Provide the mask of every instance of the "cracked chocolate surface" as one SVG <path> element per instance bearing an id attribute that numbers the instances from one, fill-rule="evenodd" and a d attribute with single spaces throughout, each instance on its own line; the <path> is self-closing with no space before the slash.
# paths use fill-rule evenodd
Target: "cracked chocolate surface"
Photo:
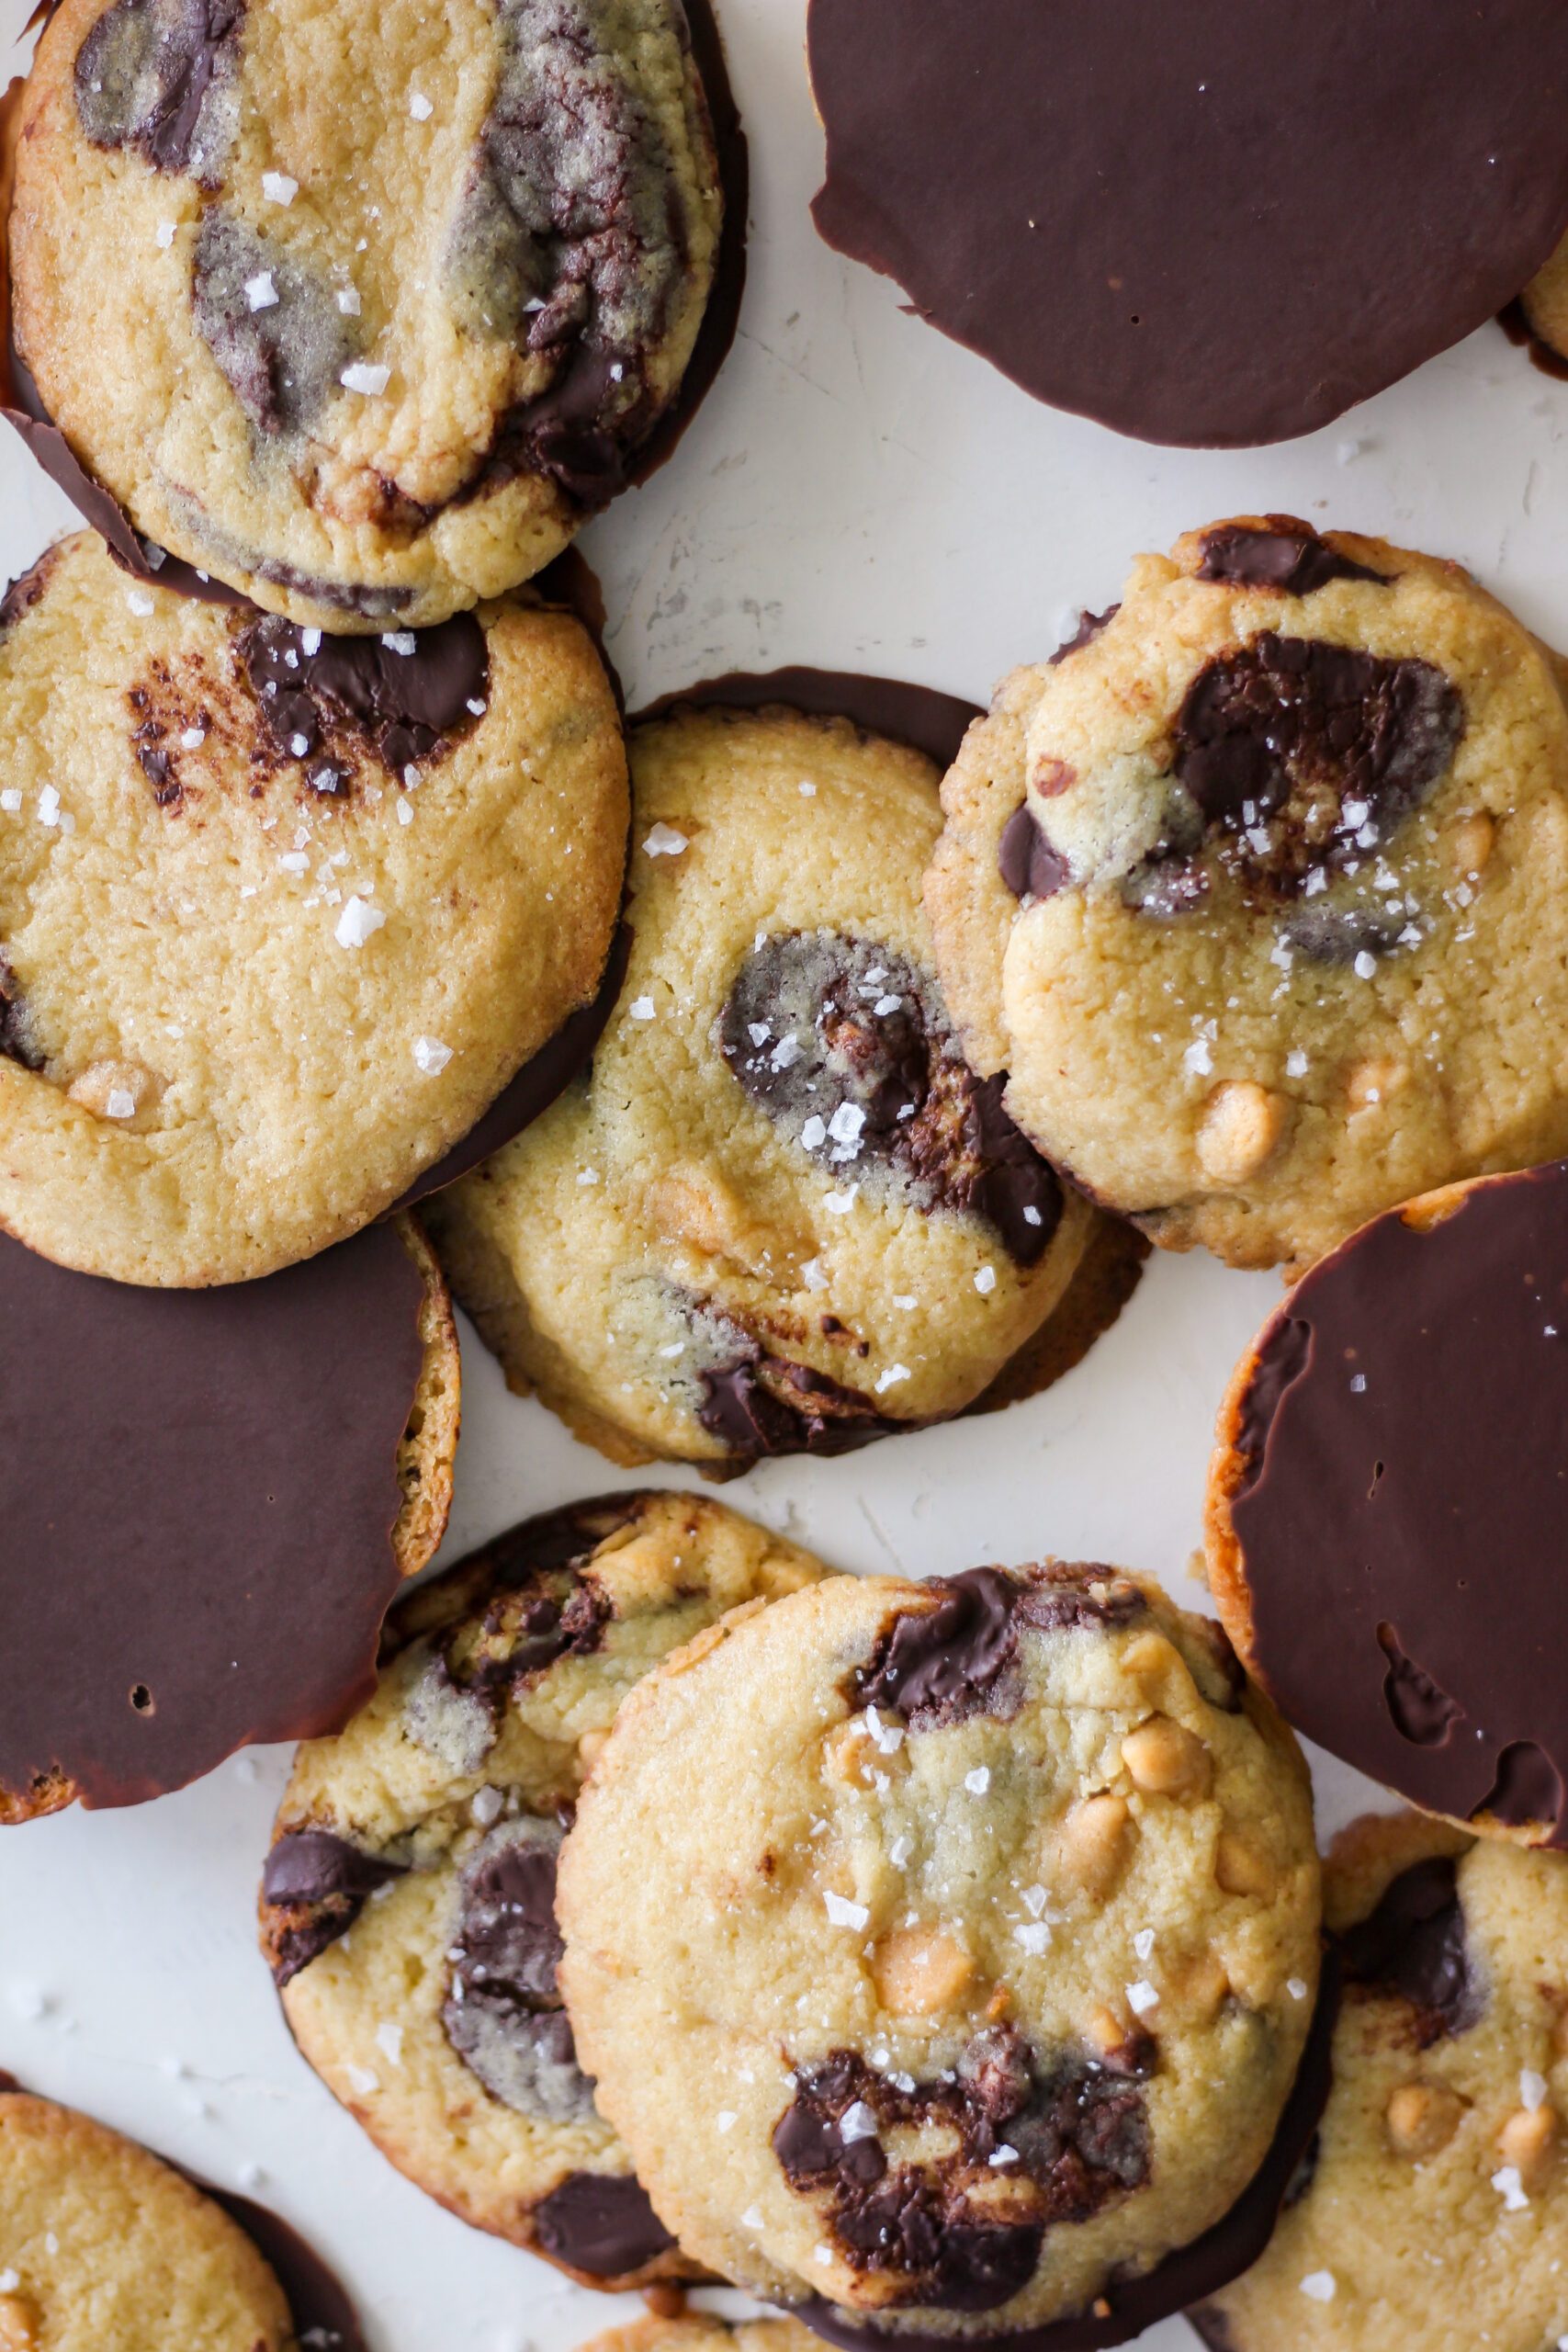
<path id="1" fill-rule="evenodd" d="M 336 390 L 343 370 L 361 346 L 357 323 L 339 311 L 333 289 L 242 218 L 215 204 L 205 211 L 196 239 L 191 298 L 194 322 L 252 425 L 266 436 L 300 433 L 310 426 Z M 257 293 L 270 296 L 258 304 L 252 298 Z"/>
<path id="2" fill-rule="evenodd" d="M 1096 1566 L 1053 1563 L 1012 1573 L 980 1566 L 951 1578 L 931 1579 L 927 1589 L 941 1594 L 935 1609 L 900 1612 L 884 1632 L 871 1658 L 852 1678 L 855 1702 L 896 1713 L 918 1731 L 944 1727 L 982 1713 L 1006 1719 L 1015 1713 L 1022 1696 L 1016 1663 L 1020 1625 L 1045 1632 L 1117 1628 L 1133 1623 L 1148 1606 L 1136 1587 L 1115 1572 Z"/>
<path id="3" fill-rule="evenodd" d="M 1157 2064 L 1157 2052 L 1145 2036 L 1133 2061 L 1115 2069 L 1076 2050 L 1041 2056 L 1011 2028 L 1002 2024 L 974 2036 L 953 2077 L 903 2088 L 847 2049 L 797 2073 L 795 2096 L 773 2132 L 773 2150 L 792 2186 L 831 2193 L 831 2230 L 848 2261 L 859 2271 L 901 2273 L 897 2302 L 967 2312 L 992 2309 L 1016 2296 L 1032 2275 L 1047 2227 L 1087 2220 L 1112 2198 L 1137 2188 L 1149 2177 L 1150 2141 L 1140 2078 Z M 957 2147 L 923 2164 L 891 2159 L 881 2143 L 885 2132 L 934 2127 L 956 2138 Z M 989 2159 L 1003 2147 L 1013 2153 L 1004 2167 L 993 2167 Z"/>
<path id="4" fill-rule="evenodd" d="M 170 174 L 193 173 L 204 186 L 216 186 L 221 150 L 230 123 L 245 0 L 118 0 L 96 20 L 77 52 L 73 77 L 78 115 L 88 140 L 101 147 L 136 147 L 154 169 Z"/>
<path id="5" fill-rule="evenodd" d="M 774 933 L 749 954 L 732 984 L 718 1022 L 720 1049 L 742 1090 L 788 1135 L 829 1169 L 886 1170 L 905 1179 L 922 1208 L 972 1214 L 990 1224 L 1018 1264 L 1031 1267 L 1043 1258 L 1063 1213 L 1060 1182 L 1002 1108 L 1005 1079 L 976 1080 L 964 1062 L 932 981 L 905 958 L 876 944 L 829 931 Z"/>
<path id="6" fill-rule="evenodd" d="M 460 1913 L 451 1949 L 448 1990 L 441 2013 L 444 2030 L 453 2049 L 491 2094 L 513 2110 L 556 2124 L 592 2115 L 592 2086 L 578 2065 L 571 2028 L 556 1984 L 563 1945 L 555 1919 L 556 1870 L 562 1832 L 560 1825 L 529 1817 L 495 1831 L 471 1855 L 459 1872 Z"/>

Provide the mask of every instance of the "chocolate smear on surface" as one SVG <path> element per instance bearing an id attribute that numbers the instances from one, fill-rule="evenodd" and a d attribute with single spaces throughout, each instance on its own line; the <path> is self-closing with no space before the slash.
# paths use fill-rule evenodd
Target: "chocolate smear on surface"
<path id="1" fill-rule="evenodd" d="M 901 1610 L 879 1638 L 871 1657 L 852 1677 L 854 1701 L 896 1713 L 921 1732 L 958 1723 L 977 1713 L 1010 1717 L 1021 1697 L 1014 1668 L 1020 1625 L 1046 1633 L 1125 1626 L 1148 1606 L 1137 1588 L 1112 1570 L 1096 1565 L 1052 1563 L 1014 1572 L 986 1566 L 928 1582 L 926 1589 L 940 1595 L 935 1608 Z"/>
<path id="2" fill-rule="evenodd" d="M 828 931 L 779 933 L 764 937 L 742 960 L 719 1016 L 723 1057 L 746 1094 L 827 1170 L 846 1169 L 856 1178 L 883 1167 L 907 1179 L 921 1209 L 967 1212 L 989 1223 L 1017 1264 L 1032 1267 L 1043 1258 L 1062 1215 L 1062 1191 L 1055 1171 L 1024 1138 L 1003 1107 L 1005 1078 L 976 1079 L 964 1060 L 933 977 L 878 943 Z"/>
<path id="3" fill-rule="evenodd" d="M 1417 2039 L 1422 2048 L 1443 2037 L 1466 2031 L 1478 2023 L 1485 2009 L 1484 1992 L 1468 1954 L 1464 1915 L 1452 1858 L 1429 1858 L 1394 1879 L 1371 1916 L 1340 1937 L 1339 1947 L 1347 1985 L 1395 1993 L 1419 2014 Z"/>
<path id="4" fill-rule="evenodd" d="M 1229 1503 L 1253 1624 L 1250 1663 L 1297 1730 L 1422 1807 L 1463 1820 L 1489 1811 L 1509 1825 L 1540 1824 L 1551 1844 L 1568 1848 L 1568 1688 L 1561 1668 L 1563 1542 L 1568 1499 L 1568 1162 L 1473 1184 L 1453 1212 L 1417 1227 L 1394 1211 L 1364 1228 L 1309 1272 L 1263 1334 L 1242 1404 L 1240 1446 L 1249 1467 Z"/>
<path id="5" fill-rule="evenodd" d="M 256 1281 L 203 1292 L 120 1285 L 58 1267 L 8 1239 L 0 1239 L 0 1321 L 14 1359 L 30 1370 L 0 1395 L 0 1636 L 11 1663 L 0 1724 L 0 1790 L 23 1809 L 76 1794 L 90 1806 L 134 1804 L 186 1784 L 243 1745 L 335 1731 L 371 1692 L 379 1623 L 400 1580 L 390 1538 L 403 1501 L 396 1463 L 424 1361 L 418 1328 L 424 1284 L 395 1227 L 378 1226 L 305 1263 Z"/>
<path id="6" fill-rule="evenodd" d="M 1308 595 L 1337 581 L 1388 583 L 1386 576 L 1358 563 L 1336 550 L 1307 525 L 1287 516 L 1270 516 L 1267 529 L 1238 524 L 1223 526 L 1205 534 L 1197 578 L 1204 582 L 1272 589 L 1297 597 Z"/>
<path id="7" fill-rule="evenodd" d="M 1568 227 L 1568 156 L 1560 132 L 1568 89 L 1568 18 L 1555 1 L 1321 0 L 1312 10 L 1236 9 L 1225 0 L 978 0 L 911 10 L 907 0 L 810 0 L 809 69 L 827 138 L 827 176 L 812 211 L 828 243 L 898 281 L 918 313 L 1041 398 L 1152 442 L 1224 447 L 1285 440 L 1325 424 L 1483 325 L 1541 268 Z"/>
<path id="8" fill-rule="evenodd" d="M 297 760 L 310 760 L 324 748 L 330 763 L 334 735 L 346 730 L 370 743 L 389 773 L 400 780 L 406 766 L 439 760 L 457 737 L 472 731 L 489 705 L 490 667 L 484 630 L 472 615 L 464 613 L 429 628 L 369 636 L 330 637 L 273 615 L 263 615 L 241 631 L 237 652 L 270 733 L 280 750 Z"/>
<path id="9" fill-rule="evenodd" d="M 539 2243 L 556 2260 L 597 2278 L 616 2278 L 641 2268 L 675 2246 L 675 2239 L 660 2222 L 644 2189 L 634 2177 L 573 2172 L 534 2208 L 533 2218 Z"/>
<path id="10" fill-rule="evenodd" d="M 865 673 L 826 671 L 806 666 L 788 666 L 766 673 L 732 673 L 702 681 L 686 689 L 664 696 L 634 715 L 633 726 L 654 721 L 680 709 L 722 707 L 749 713 L 778 708 L 815 717 L 845 719 L 866 735 L 887 738 L 914 748 L 943 770 L 953 763 L 969 725 L 985 715 L 980 707 L 938 690 Z"/>
<path id="11" fill-rule="evenodd" d="M 1338 2007 L 1338 1968 L 1331 1952 L 1325 1962 L 1309 2040 L 1271 2147 L 1251 2183 L 1229 2212 L 1190 2245 L 1177 2250 L 1140 2278 L 1109 2285 L 1100 2301 L 1107 2308 L 1034 2326 L 969 2336 L 969 2343 L 1007 2352 L 1108 2352 L 1161 2321 L 1218 2292 L 1258 2260 L 1272 2233 L 1285 2197 L 1317 2130 L 1331 2087 L 1333 2030 Z M 864 2315 L 810 2298 L 793 2307 L 794 2315 L 844 2352 L 951 2352 L 954 2338 L 899 2324 L 883 2327 Z"/>

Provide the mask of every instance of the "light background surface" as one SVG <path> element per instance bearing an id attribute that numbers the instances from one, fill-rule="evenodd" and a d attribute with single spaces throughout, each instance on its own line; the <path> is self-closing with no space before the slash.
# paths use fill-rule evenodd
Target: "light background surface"
<path id="1" fill-rule="evenodd" d="M 717 0 L 754 168 L 750 281 L 735 353 L 673 463 L 583 535 L 610 613 L 610 646 L 632 705 L 719 671 L 799 662 L 897 674 L 982 700 L 1007 668 L 1052 649 L 1078 606 L 1110 603 L 1134 552 L 1232 512 L 1282 510 L 1460 558 L 1548 639 L 1568 643 L 1561 449 L 1568 389 L 1538 374 L 1494 326 L 1321 435 L 1272 451 L 1199 455 L 1152 450 L 1045 409 L 901 311 L 898 289 L 833 255 L 814 238 L 807 209 L 822 158 L 803 63 L 804 0 Z M 394 2174 L 295 2054 L 252 1937 L 255 1880 L 288 1755 L 275 1748 L 233 1760 L 196 1788 L 133 1812 L 65 1815 L 0 1834 L 0 2062 L 38 2090 L 81 2105 L 221 2184 L 249 2187 L 310 2235 L 355 2294 L 374 2352 L 559 2352 L 641 2306 L 574 2289 L 542 2263 L 466 2228 Z M 1214 1411 L 1234 1360 L 1278 1296 L 1278 1283 L 1196 1257 L 1156 1262 L 1120 1325 L 1052 1394 L 997 1417 L 906 1437 L 838 1462 L 767 1464 L 725 1490 L 727 1499 L 849 1570 L 930 1574 L 1057 1553 L 1153 1570 L 1190 1606 L 1204 1602 L 1189 1577 Z M 680 1473 L 622 1475 L 573 1442 L 542 1408 L 507 1396 L 493 1363 L 464 1327 L 465 1416 L 447 1561 L 524 1515 L 623 1484 L 682 1484 Z M 73 518 L 9 433 L 0 427 L 0 571 L 14 575 Z M 1344 1769 L 1315 1758 L 1325 1834 L 1379 1796 Z M 1189 2352 L 1196 2339 L 1177 2321 L 1142 2339 L 1152 2352 Z M 17 33 L 29 0 L 0 0 L 0 32 Z"/>

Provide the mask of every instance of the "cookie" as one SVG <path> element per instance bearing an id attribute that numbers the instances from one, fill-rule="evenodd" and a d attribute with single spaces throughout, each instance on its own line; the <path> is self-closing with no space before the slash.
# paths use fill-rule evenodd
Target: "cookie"
<path id="1" fill-rule="evenodd" d="M 1340 1933 L 1347 1984 L 1334 2046 L 1334 2086 L 1314 2154 L 1263 2259 L 1243 2278 L 1190 2317 L 1213 2352 L 1544 2352 L 1568 2334 L 1568 2273 L 1562 2259 L 1568 2212 L 1562 2124 L 1568 2107 L 1568 1860 L 1468 1840 L 1408 1817 L 1358 1823 L 1337 1845 L 1325 1875 L 1330 1918 Z"/>
<path id="2" fill-rule="evenodd" d="M 156 2345 L 178 2346 L 182 2352 L 297 2352 L 296 2324 L 278 2278 L 245 2231 L 209 2197 L 151 2153 L 81 2113 L 0 2085 L 0 2340 L 9 2352 L 133 2352 Z"/>
<path id="3" fill-rule="evenodd" d="M 1556 662 L 1457 566 L 1277 516 L 1223 523 L 1180 540 L 1171 560 L 1141 559 L 1121 607 L 1091 619 L 1052 662 L 1013 673 L 945 780 L 946 829 L 925 889 L 943 985 L 971 1061 L 985 1076 L 1010 1070 L 1004 1101 L 1019 1125 L 1092 1194 L 1169 1249 L 1204 1245 L 1236 1266 L 1310 1261 L 1380 1210 L 1455 1179 L 1530 1164 L 1568 1148 L 1568 970 L 1562 955 L 1562 881 L 1568 874 L 1568 713 Z"/>
<path id="4" fill-rule="evenodd" d="M 1540 268 L 1568 225 L 1568 164 L 1559 127 L 1568 75 L 1568 24 L 1553 0 L 1517 0 L 1484 9 L 1418 0 L 1327 0 L 1309 13 L 1236 9 L 1225 0 L 1105 0 L 1044 10 L 1033 0 L 989 0 L 918 18 L 900 0 L 809 0 L 808 34 L 812 85 L 827 134 L 827 175 L 813 216 L 830 246 L 897 279 L 919 313 L 1040 398 L 1153 442 L 1226 447 L 1288 439 L 1324 424 L 1480 327 Z"/>
<path id="5" fill-rule="evenodd" d="M 580 2347 L 578 2352 L 814 2352 L 816 2338 L 796 2320 L 780 2317 L 729 2321 L 714 2312 L 691 2309 L 668 2317 L 654 2312 L 629 2324 L 603 2332 Z"/>
<path id="6" fill-rule="evenodd" d="M 536 573 L 626 481 L 677 398 L 714 279 L 724 206 L 710 118 L 679 0 L 463 0 L 436 21 L 412 0 L 246 6 L 243 0 L 64 0 L 44 30 L 20 108 L 10 226 L 16 343 L 46 414 L 141 537 L 299 623 L 356 631 L 429 626 Z"/>
<path id="7" fill-rule="evenodd" d="M 405 1217 L 372 1228 L 306 1265 L 220 1293 L 166 1293 L 109 1283 L 62 1269 L 0 1238 L 0 1324 L 17 1375 L 0 1385 L 0 1641 L 8 1663 L 0 1725 L 0 1824 L 23 1820 L 79 1800 L 91 1807 L 135 1804 L 186 1785 L 243 1745 L 321 1733 L 340 1725 L 373 1689 L 378 1628 L 400 1582 L 424 1567 L 442 1538 L 450 1503 L 461 1387 L 457 1339 L 446 1285 L 416 1225 Z"/>
<path id="8" fill-rule="evenodd" d="M 769 2300 L 874 2316 L 890 2339 L 994 2336 L 1100 2309 L 1223 2219 L 1265 2160 L 1307 2039 L 1318 1968 L 1319 1886 L 1306 1772 L 1288 1730 L 1244 1680 L 1218 1628 L 1176 1611 L 1154 1585 L 1104 1566 L 1053 1564 L 1010 1573 L 988 1566 L 931 1583 L 834 1577 L 675 1653 L 627 1698 L 583 1795 L 559 1871 L 560 1974 L 581 2058 L 660 2215 L 694 2257 Z"/>
<path id="9" fill-rule="evenodd" d="M 516 1144 L 431 1206 L 431 1229 L 455 1290 L 516 1387 L 535 1390 L 582 1437 L 622 1463 L 666 1456 L 736 1471 L 770 1453 L 835 1453 L 954 1413 L 975 1398 L 1053 1312 L 1081 1258 L 1094 1222 L 1002 1112 L 1000 1081 L 976 1082 L 964 1063 L 935 975 L 919 887 L 940 823 L 934 764 L 910 748 L 832 718 L 715 707 L 681 708 L 634 727 L 630 968 L 590 1073 Z"/>
<path id="10" fill-rule="evenodd" d="M 1210 1586 L 1239 1653 L 1299 1731 L 1429 1811 L 1517 1842 L 1568 1847 L 1568 1709 L 1556 1644 L 1562 1563 L 1564 1430 L 1568 1428 L 1568 1163 L 1453 1188 L 1384 1216 L 1314 1268 L 1277 1310 L 1238 1367 L 1221 1412 L 1206 1511 Z"/>
<path id="11" fill-rule="evenodd" d="M 1503 322 L 1511 334 L 1517 332 L 1533 341 L 1536 357 L 1547 372 L 1559 373 L 1568 367 L 1568 239 L 1564 240 L 1513 305 L 1503 315 Z"/>
<path id="12" fill-rule="evenodd" d="M 48 1257 L 122 1282 L 195 1286 L 253 1278 L 312 1254 L 382 1213 L 454 1146 L 595 993 L 618 917 L 627 811 L 624 745 L 613 692 L 585 629 L 565 612 L 503 601 L 427 631 L 348 640 L 129 583 L 95 537 L 82 533 L 51 551 L 0 609 L 0 1225 Z"/>
<path id="13" fill-rule="evenodd" d="M 703 1636 L 724 1612 L 790 1592 L 824 1573 L 810 1556 L 716 1505 L 683 1495 L 629 1494 L 570 1508 L 515 1529 L 412 1597 L 389 1622 L 377 1693 L 341 1736 L 301 1747 L 279 1814 L 263 1884 L 262 1935 L 292 2030 L 305 2056 L 398 2168 L 468 2221 L 540 2254 L 588 2285 L 609 2288 L 695 2274 L 651 2209 L 579 2064 L 556 1982 L 555 1869 L 578 1793 L 627 1689 L 670 1648 Z"/>

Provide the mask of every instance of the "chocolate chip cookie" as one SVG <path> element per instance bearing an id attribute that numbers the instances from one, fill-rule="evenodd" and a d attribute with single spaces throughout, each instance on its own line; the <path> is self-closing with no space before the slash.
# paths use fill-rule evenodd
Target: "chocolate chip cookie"
<path id="1" fill-rule="evenodd" d="M 447 1524 L 459 1415 L 460 1367 L 450 1301 L 430 1249 L 413 1220 L 402 1216 L 370 1228 L 306 1265 L 218 1293 L 161 1293 L 79 1275 L 0 1237 L 0 1330 L 25 1374 L 0 1385 L 0 1644 L 7 1659 L 7 1695 L 0 1714 L 0 1825 L 27 1819 L 72 1803 L 105 1807 L 143 1802 L 187 1784 L 247 1743 L 298 1737 L 340 1725 L 372 1689 L 380 1622 L 401 1582 L 427 1566 Z"/>
<path id="2" fill-rule="evenodd" d="M 724 1626 L 669 1658 L 628 1696 L 582 1797 L 559 1872 L 560 1973 L 581 2058 L 660 2215 L 693 2256 L 770 2300 L 874 2317 L 888 2337 L 985 2337 L 1116 2305 L 1234 2207 L 1265 2159 L 1306 2041 L 1318 1974 L 1319 1881 L 1305 1770 L 1290 1733 L 1243 1678 L 1218 1627 L 1176 1611 L 1153 1584 L 1100 1566 L 1051 1565 L 1010 1572 L 988 1566 L 931 1583 L 837 1577 Z"/>
<path id="3" fill-rule="evenodd" d="M 1519 1843 L 1568 1847 L 1568 1709 L 1557 1645 L 1564 1524 L 1563 1430 L 1568 1430 L 1568 1164 L 1451 1188 L 1382 1216 L 1315 1267 L 1282 1303 L 1239 1365 L 1222 1411 L 1209 1490 L 1208 1544 L 1211 1588 L 1239 1652 L 1299 1730 L 1427 1809 Z"/>
<path id="4" fill-rule="evenodd" d="M 634 728 L 630 966 L 587 1083 L 570 1089 L 532 1131 L 432 1206 L 431 1228 L 456 1291 L 517 1387 L 533 1387 L 584 1437 L 624 1463 L 662 1455 L 740 1470 L 766 1453 L 836 1453 L 956 1412 L 974 1399 L 1051 1317 L 1081 1260 L 1095 1221 L 1013 1125 L 997 1077 L 977 1080 L 964 1061 L 934 970 L 919 886 L 940 824 L 934 765 L 916 751 L 835 718 L 719 707 L 679 709 Z"/>
<path id="5" fill-rule="evenodd" d="M 594 996 L 618 918 L 627 808 L 624 748 L 613 691 L 584 628 L 564 611 L 503 600 L 426 631 L 335 640 L 271 615 L 224 609 L 129 581 L 90 534 L 64 541 L 11 591 L 0 616 L 0 1224 L 48 1257 L 121 1282 L 196 1286 L 260 1276 L 323 1249 L 389 1207 L 449 1150 Z"/>
<path id="6" fill-rule="evenodd" d="M 1568 161 L 1559 126 L 1568 68 L 1568 20 L 1553 0 L 1479 8 L 1412 0 L 1323 0 L 1308 12 L 1236 8 L 1227 0 L 1089 0 L 1046 9 L 1036 0 L 993 0 L 918 13 L 903 0 L 810 0 L 808 28 L 812 84 L 827 133 L 827 175 L 813 213 L 829 243 L 898 280 L 917 311 L 1039 397 L 1148 440 L 1213 447 L 1282 440 L 1319 427 L 1483 325 L 1541 265 L 1568 223 Z"/>
<path id="7" fill-rule="evenodd" d="M 1562 2260 L 1568 2211 L 1563 2120 L 1568 2116 L 1568 1860 L 1469 1842 L 1435 1824 L 1407 1817 L 1359 1823 L 1338 1841 L 1325 1871 L 1325 1901 L 1344 1961 L 1345 1992 L 1335 2043 L 1334 2086 L 1316 2148 L 1264 2258 L 1243 2278 L 1190 2316 L 1213 2352 L 1404 2352 L 1414 2345 L 1427 2352 L 1543 2352 L 1568 2335 L 1568 2270 Z"/>
<path id="8" fill-rule="evenodd" d="M 415 1 L 64 0 L 45 28 L 21 107 L 11 223 L 16 340 L 46 413 L 143 537 L 299 623 L 365 632 L 435 624 L 532 576 L 618 488 L 678 393 L 713 282 L 723 210 L 712 125 L 679 0 L 460 0 L 435 17 Z"/>
<path id="9" fill-rule="evenodd" d="M 306 2057 L 396 2165 L 469 2222 L 541 2254 L 587 2284 L 609 2289 L 693 2273 L 632 2174 L 629 2157 L 598 2111 L 556 1983 L 555 1871 L 576 1801 L 627 1689 L 671 1647 L 707 1637 L 723 1613 L 791 1592 L 824 1573 L 812 1557 L 713 1503 L 680 1495 L 631 1494 L 570 1508 L 512 1531 L 407 1600 L 389 1624 L 377 1694 L 340 1736 L 302 1747 L 282 1804 L 263 1882 L 262 1934 L 290 2025 Z"/>
<path id="10" fill-rule="evenodd" d="M 146 2150 L 85 2115 L 20 2091 L 0 2076 L 0 2340 L 9 2352 L 132 2352 L 132 2347 L 169 2345 L 186 2352 L 299 2352 L 295 2318 L 279 2278 L 248 2233 L 208 2195 Z"/>
<path id="11" fill-rule="evenodd" d="M 1568 863 L 1568 710 L 1556 662 L 1457 566 L 1276 516 L 1222 523 L 1136 566 L 1122 606 L 1092 619 L 1052 662 L 1014 673 L 945 780 L 947 824 L 926 889 L 943 984 L 972 1064 L 985 1076 L 1007 1070 L 1006 1108 L 1041 1148 L 1166 1248 L 1204 1245 L 1238 1266 L 1309 1261 L 1381 1209 L 1456 1178 L 1530 1164 L 1568 1148 L 1568 978 L 1562 913 Z"/>

